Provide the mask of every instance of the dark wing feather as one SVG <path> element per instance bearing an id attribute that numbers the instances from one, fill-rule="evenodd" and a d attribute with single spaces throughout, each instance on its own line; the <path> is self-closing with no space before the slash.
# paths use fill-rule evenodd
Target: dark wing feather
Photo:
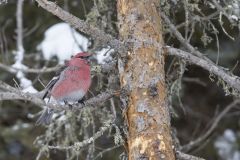
<path id="1" fill-rule="evenodd" d="M 50 92 L 55 84 L 59 79 L 59 75 L 58 77 L 53 77 L 53 79 L 49 82 L 45 88 L 46 91 L 42 98 L 43 99 L 45 99 L 47 96 L 49 99 L 50 95 Z"/>
<path id="2" fill-rule="evenodd" d="M 42 98 L 43 99 L 47 98 L 45 97 L 49 98 L 50 96 L 50 91 L 51 91 L 53 87 L 59 79 L 60 77 L 61 72 L 67 67 L 68 67 L 68 61 L 66 61 L 64 66 L 63 66 L 57 71 L 55 75 L 50 82 L 46 85 L 45 89 L 46 91 Z"/>
<path id="3" fill-rule="evenodd" d="M 60 68 L 58 72 L 56 73 L 55 77 L 53 77 L 51 81 L 46 85 L 45 90 L 46 90 L 42 98 L 43 99 L 47 98 L 46 97 L 50 99 L 51 95 L 50 94 L 52 89 L 57 82 L 60 78 L 61 71 L 63 71 L 67 66 L 68 68 L 68 61 L 66 61 L 64 66 Z M 41 116 L 38 119 L 36 123 L 36 125 L 40 125 L 43 124 L 47 125 L 50 124 L 54 111 L 53 109 L 45 108 L 42 112 Z"/>

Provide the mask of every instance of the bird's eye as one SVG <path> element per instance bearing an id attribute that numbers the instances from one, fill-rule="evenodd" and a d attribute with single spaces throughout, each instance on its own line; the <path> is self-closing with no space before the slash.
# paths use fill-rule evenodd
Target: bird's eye
<path id="1" fill-rule="evenodd" d="M 80 57 L 81 59 L 88 60 L 89 56 L 83 56 L 85 57 Z"/>

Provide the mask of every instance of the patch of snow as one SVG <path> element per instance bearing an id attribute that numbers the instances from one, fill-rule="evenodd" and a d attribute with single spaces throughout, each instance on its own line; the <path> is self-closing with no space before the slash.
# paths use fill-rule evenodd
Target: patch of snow
<path id="1" fill-rule="evenodd" d="M 23 123 L 22 126 L 22 128 L 29 128 L 31 125 L 27 123 Z"/>
<path id="2" fill-rule="evenodd" d="M 6 3 L 4 4 L 8 3 L 8 0 L 0 0 L 0 5 L 4 3 Z"/>
<path id="3" fill-rule="evenodd" d="M 240 151 L 238 149 L 238 145 L 237 138 L 239 138 L 232 130 L 228 129 L 226 130 L 225 130 L 223 135 L 218 137 L 214 143 L 214 146 L 217 150 L 217 152 L 219 156 L 222 160 L 240 160 Z"/>
<path id="4" fill-rule="evenodd" d="M 236 21 L 238 21 L 238 17 L 235 15 L 232 15 L 230 16 L 231 18 L 232 19 Z"/>
<path id="5" fill-rule="evenodd" d="M 37 93 L 38 91 L 31 85 L 29 86 L 28 86 L 22 90 L 23 92 L 28 93 L 26 92 L 31 93 Z M 30 81 L 27 79 L 26 79 L 26 80 Z"/>
<path id="6" fill-rule="evenodd" d="M 225 130 L 224 134 L 224 138 L 228 140 L 229 142 L 233 142 L 233 144 L 236 140 L 236 136 L 234 132 L 232 130 L 228 129 L 226 130 Z"/>
<path id="7" fill-rule="evenodd" d="M 240 12 L 240 4 L 239 0 L 235 0 L 232 2 L 232 6 L 234 14 L 239 16 Z"/>
<path id="8" fill-rule="evenodd" d="M 14 131 L 16 131 L 20 129 L 20 128 L 19 124 L 17 124 L 13 126 L 12 129 Z"/>
<path id="9" fill-rule="evenodd" d="M 115 50 L 110 48 L 111 47 L 105 47 L 107 48 L 103 48 L 101 51 L 97 51 L 95 56 L 96 60 L 97 58 L 98 64 L 105 64 L 107 62 L 112 60 L 111 53 Z"/>
<path id="10" fill-rule="evenodd" d="M 14 53 L 16 54 L 15 57 L 15 63 L 11 66 L 14 68 L 18 69 L 17 74 L 16 72 L 16 76 L 20 82 L 20 87 L 21 87 L 24 89 L 21 91 L 26 92 L 33 93 L 37 93 L 37 91 L 32 85 L 32 81 L 31 81 L 25 77 L 24 73 L 20 70 L 25 69 L 29 68 L 23 64 L 22 63 L 24 55 L 24 50 L 22 45 L 19 50 L 16 52 Z"/>
<path id="11" fill-rule="evenodd" d="M 38 45 L 37 49 L 42 51 L 44 59 L 49 60 L 53 57 L 56 56 L 58 59 L 60 64 L 64 64 L 64 60 L 69 59 L 72 55 L 80 52 L 87 51 L 88 48 L 90 44 L 89 40 L 85 37 L 80 34 L 68 24 L 66 23 L 59 23 L 54 25 L 47 29 L 44 36 L 44 40 Z"/>
<path id="12" fill-rule="evenodd" d="M 27 123 L 19 123 L 21 124 L 18 123 L 16 124 L 13 126 L 12 125 L 12 130 L 15 131 L 17 131 L 21 129 L 25 129 L 30 127 L 31 125 Z"/>

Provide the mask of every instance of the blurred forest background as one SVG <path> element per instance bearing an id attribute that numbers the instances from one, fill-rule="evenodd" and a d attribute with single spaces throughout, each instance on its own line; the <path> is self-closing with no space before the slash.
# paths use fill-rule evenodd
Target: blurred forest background
<path id="1" fill-rule="evenodd" d="M 123 145 L 125 128 L 119 100 L 116 97 L 95 110 L 85 109 L 76 113 L 69 112 L 63 121 L 59 120 L 47 127 L 35 126 L 35 121 L 41 108 L 29 102 L 12 100 L 0 101 L 0 160 L 37 159 L 124 159 L 126 154 Z M 188 64 L 175 57 L 167 56 L 166 71 L 166 81 L 168 85 L 171 108 L 171 117 L 172 129 L 176 132 L 181 144 L 185 144 L 207 132 L 214 120 L 225 107 L 233 101 L 233 96 L 213 75 L 199 67 Z M 230 71 L 240 77 L 239 61 L 240 57 L 239 16 L 240 1 L 221 1 L 222 6 L 227 7 L 232 4 L 235 8 L 236 13 L 225 11 L 230 14 L 236 16 L 232 18 L 232 22 L 222 15 L 222 25 L 219 21 L 219 14 L 214 15 L 210 22 L 203 22 L 197 21 L 188 23 L 195 26 L 190 39 L 191 44 L 197 48 L 214 62 Z M 25 0 L 23 4 L 23 44 L 25 52 L 23 64 L 31 68 L 40 69 L 44 67 L 50 68 L 59 65 L 59 55 L 47 58 L 40 45 L 44 40 L 47 29 L 62 21 L 42 8 L 33 0 Z M 188 152 L 207 159 L 240 160 L 240 111 L 238 107 L 225 114 L 211 135 L 199 145 Z M 11 71 L 6 67 L 15 64 L 17 47 L 17 23 L 16 18 L 17 0 L 10 0 L 0 3 L 0 80 L 18 88 L 20 83 L 15 71 Z M 74 15 L 114 36 L 118 36 L 117 21 L 116 0 L 56 0 L 57 4 Z M 189 17 L 197 15 L 210 15 L 218 10 L 203 0 L 161 0 L 162 8 L 178 28 L 181 33 L 186 35 L 186 26 L 181 24 L 186 21 L 186 1 L 189 6 Z M 104 134 L 93 143 L 79 149 L 68 150 L 64 149 L 49 149 L 43 144 L 65 146 L 90 137 L 95 133 L 100 130 L 102 126 L 108 127 Z M 88 97 L 92 97 L 109 86 L 109 73 L 94 71 L 93 76 L 94 83 Z M 44 88 L 41 83 L 45 84 L 54 76 L 54 72 L 37 73 L 31 72 L 24 72 L 25 77 L 32 81 L 32 86 L 39 91 Z M 166 44 L 178 48 L 184 48 L 172 35 L 171 31 L 165 23 L 164 38 Z M 109 128 L 108 122 L 114 116 L 116 124 Z M 85 42 L 84 48 L 91 47 L 90 42 Z M 214 32 L 212 25 L 217 28 Z M 67 44 L 63 41 L 62 46 Z"/>

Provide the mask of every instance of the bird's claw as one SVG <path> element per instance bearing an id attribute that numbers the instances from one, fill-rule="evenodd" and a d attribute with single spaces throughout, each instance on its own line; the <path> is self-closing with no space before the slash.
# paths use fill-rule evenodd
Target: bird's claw
<path id="1" fill-rule="evenodd" d="M 83 105 L 85 105 L 85 101 L 86 100 L 82 99 L 77 102 Z"/>
<path id="2" fill-rule="evenodd" d="M 64 101 L 65 105 L 68 105 L 70 110 L 73 110 L 73 105 L 68 103 L 67 101 Z"/>

